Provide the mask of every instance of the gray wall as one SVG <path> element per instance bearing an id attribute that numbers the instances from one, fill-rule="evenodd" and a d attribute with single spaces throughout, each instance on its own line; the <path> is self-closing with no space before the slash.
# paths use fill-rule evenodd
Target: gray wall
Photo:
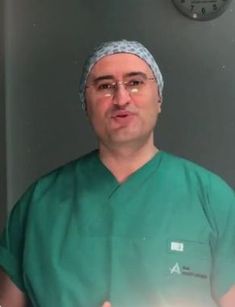
<path id="1" fill-rule="evenodd" d="M 6 149 L 5 151 L 6 146 L 5 133 L 5 85 L 4 52 L 4 3 L 0 1 L 0 230 L 1 232 L 6 216 Z"/>
<path id="2" fill-rule="evenodd" d="M 96 146 L 96 142 L 85 116 L 80 108 L 78 93 L 78 82 L 82 63 L 86 54 L 97 42 L 123 38 L 140 40 L 150 49 L 157 59 L 165 78 L 164 105 L 156 136 L 156 141 L 159 147 L 197 162 L 222 176 L 234 187 L 235 183 L 235 170 L 234 166 L 235 146 L 234 142 L 235 132 L 234 110 L 235 90 L 234 86 L 235 74 L 235 2 L 233 2 L 228 11 L 220 17 L 210 22 L 199 22 L 188 19 L 178 13 L 170 0 L 146 0 L 92 1 L 84 0 L 50 1 L 6 0 L 6 86 L 7 182 L 8 209 L 12 206 L 30 183 L 53 168 L 75 158 Z"/>

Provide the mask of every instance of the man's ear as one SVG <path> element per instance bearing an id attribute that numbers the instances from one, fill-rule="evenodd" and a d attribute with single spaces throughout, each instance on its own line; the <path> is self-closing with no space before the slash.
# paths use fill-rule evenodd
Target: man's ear
<path id="1" fill-rule="evenodd" d="M 162 96 L 159 90 L 159 86 L 158 88 L 158 103 L 162 103 Z"/>
<path id="2" fill-rule="evenodd" d="M 158 107 L 158 113 L 160 114 L 162 111 L 162 99 L 159 97 L 157 101 Z"/>
<path id="3" fill-rule="evenodd" d="M 82 110 L 85 111 L 85 112 L 87 116 L 87 104 L 85 99 L 83 103 L 82 101 Z"/>

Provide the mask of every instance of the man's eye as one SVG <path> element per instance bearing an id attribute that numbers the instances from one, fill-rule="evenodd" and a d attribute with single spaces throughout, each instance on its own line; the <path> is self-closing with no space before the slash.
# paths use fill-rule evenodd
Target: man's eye
<path id="1" fill-rule="evenodd" d="M 104 90 L 112 89 L 113 88 L 113 84 L 111 83 L 101 83 L 103 84 L 99 84 L 97 87 L 97 89 L 101 91 Z"/>
<path id="2" fill-rule="evenodd" d="M 130 87 L 136 87 L 140 86 L 144 84 L 144 81 L 143 80 L 139 80 L 136 79 L 128 81 L 127 85 Z"/>

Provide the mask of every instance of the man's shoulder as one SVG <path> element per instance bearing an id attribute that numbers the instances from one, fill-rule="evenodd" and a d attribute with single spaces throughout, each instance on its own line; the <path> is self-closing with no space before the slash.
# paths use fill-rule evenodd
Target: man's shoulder
<path id="1" fill-rule="evenodd" d="M 78 181 L 78 177 L 83 177 L 84 181 L 86 175 L 91 173 L 94 166 L 97 162 L 97 149 L 91 152 L 81 156 L 56 168 L 42 176 L 33 183 L 31 185 L 28 190 L 29 191 L 33 192 L 34 195 L 41 195 L 49 191 L 53 191 L 57 189 L 61 189 L 63 186 L 65 190 L 67 185 L 72 186 L 74 182 Z"/>
<path id="2" fill-rule="evenodd" d="M 208 175 L 209 174 L 214 174 L 206 168 L 191 160 L 187 158 L 182 157 L 165 151 L 163 152 L 164 156 L 164 159 L 168 166 L 168 168 L 172 169 L 185 170 L 191 172 L 197 172 Z"/>
<path id="3" fill-rule="evenodd" d="M 77 158 L 62 165 L 54 169 L 48 173 L 39 178 L 39 181 L 47 180 L 48 179 L 59 176 L 65 176 L 63 177 L 69 176 L 76 172 L 80 170 L 81 171 L 88 168 L 92 167 L 97 160 L 97 150 L 94 150 Z"/>
<path id="4" fill-rule="evenodd" d="M 171 172 L 178 174 L 176 173 L 183 175 L 189 179 L 187 180 L 197 180 L 195 181 L 200 182 L 203 184 L 213 185 L 217 185 L 225 188 L 232 189 L 222 177 L 204 166 L 200 165 L 197 163 L 186 158 L 182 157 L 166 152 L 164 152 L 164 156 L 166 164 L 167 164 L 167 169 Z"/>
<path id="5" fill-rule="evenodd" d="M 164 151 L 164 157 L 170 168 L 175 168 L 173 167 L 188 171 L 189 172 L 196 172 L 206 176 L 214 176 L 219 177 L 215 173 L 203 166 L 187 158 L 186 158 Z"/>
<path id="6" fill-rule="evenodd" d="M 91 152 L 69 162 L 61 166 L 56 168 L 48 173 L 42 176 L 31 184 L 15 204 L 13 208 L 12 212 L 18 212 L 19 209 L 21 213 L 22 212 L 27 213 L 29 207 L 34 208 L 38 206 L 40 207 L 43 203 L 47 204 L 51 202 L 52 199 L 54 203 L 55 201 L 61 197 L 65 197 L 71 195 L 74 189 L 78 190 L 84 181 L 90 182 L 88 177 L 91 176 L 93 168 L 97 164 L 99 160 L 97 159 L 98 155 L 96 150 Z"/>

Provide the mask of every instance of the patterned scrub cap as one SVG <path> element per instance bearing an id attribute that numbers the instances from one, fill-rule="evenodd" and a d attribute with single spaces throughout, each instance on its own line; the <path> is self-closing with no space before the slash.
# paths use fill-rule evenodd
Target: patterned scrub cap
<path id="1" fill-rule="evenodd" d="M 85 62 L 80 80 L 80 84 L 79 91 L 80 99 L 83 105 L 85 104 L 85 89 L 88 76 L 91 70 L 96 63 L 101 59 L 106 56 L 115 54 L 120 53 L 129 53 L 137 56 L 146 62 L 152 70 L 157 82 L 160 96 L 162 97 L 163 86 L 164 84 L 162 75 L 160 70 L 154 58 L 147 48 L 140 43 L 136 41 L 119 40 L 121 41 L 110 41 L 102 43 L 95 48 L 91 54 L 90 54 Z"/>

